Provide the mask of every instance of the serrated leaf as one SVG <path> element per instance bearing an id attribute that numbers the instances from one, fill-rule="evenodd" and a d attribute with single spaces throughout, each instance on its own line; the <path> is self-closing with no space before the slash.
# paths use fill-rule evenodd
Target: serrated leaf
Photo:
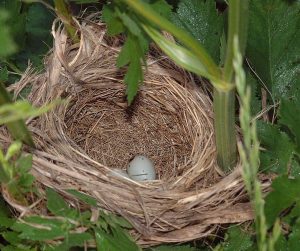
<path id="1" fill-rule="evenodd" d="M 126 40 L 118 56 L 117 60 L 117 64 L 116 64 L 119 68 L 124 66 L 128 64 L 131 60 L 133 51 L 135 50 L 135 43 L 130 35 Z"/>
<path id="2" fill-rule="evenodd" d="M 32 155 L 30 154 L 26 154 L 28 155 L 22 155 L 16 162 L 16 167 L 18 171 L 18 172 L 23 173 L 28 173 L 32 167 Z"/>
<path id="3" fill-rule="evenodd" d="M 233 227 L 228 230 L 228 237 L 226 240 L 225 244 L 224 251 L 232 251 L 236 250 L 243 251 L 248 250 L 253 244 L 252 240 L 250 235 L 242 231 L 241 230 L 239 227 Z"/>
<path id="4" fill-rule="evenodd" d="M 19 233 L 11 231 L 9 231 L 1 233 L 2 237 L 8 242 L 15 245 L 19 243 L 20 243 L 21 239 L 18 237 Z"/>
<path id="5" fill-rule="evenodd" d="M 134 59 L 136 60 L 131 60 L 130 64 L 127 70 L 127 72 L 125 76 L 124 81 L 125 82 L 127 86 L 126 91 L 128 103 L 131 104 L 133 101 L 138 91 L 139 85 L 143 80 L 143 73 L 140 60 L 139 58 Z"/>
<path id="6" fill-rule="evenodd" d="M 67 217 L 65 216 L 70 216 L 70 213 L 75 210 L 72 210 L 61 196 L 51 188 L 47 188 L 46 192 L 47 198 L 47 207 L 53 214 L 58 216 L 62 216 Z"/>
<path id="7" fill-rule="evenodd" d="M 294 145 L 288 136 L 285 132 L 280 131 L 279 126 L 270 124 L 260 121 L 257 122 L 258 135 L 261 145 L 266 149 L 263 151 L 261 151 L 261 169 L 264 171 L 269 170 L 275 172 L 279 174 L 286 174 L 288 171 L 288 167 L 293 156 L 294 150 Z"/>
<path id="8" fill-rule="evenodd" d="M 29 174 L 22 174 L 19 179 L 18 182 L 18 186 L 21 188 L 31 188 L 33 184 L 34 180 L 35 182 L 35 177 L 32 175 L 28 173 Z"/>
<path id="9" fill-rule="evenodd" d="M 249 30 L 247 52 L 246 54 L 255 70 L 276 98 L 280 98 L 283 96 L 294 96 L 297 89 L 299 92 L 300 80 L 299 76 L 300 66 L 300 15 L 300 5 L 296 2 L 290 3 L 280 0 L 251 0 L 250 5 Z"/>
<path id="10" fill-rule="evenodd" d="M 268 194 L 265 201 L 265 210 L 266 220 L 269 227 L 273 225 L 276 219 L 283 210 L 289 207 L 295 203 L 300 203 L 300 176 L 294 179 L 290 179 L 284 175 L 275 179 L 272 184 L 273 191 Z"/>
<path id="11" fill-rule="evenodd" d="M 125 29 L 125 28 L 122 22 L 118 16 L 116 15 L 114 11 L 110 6 L 106 5 L 103 7 L 102 16 L 103 19 L 107 25 L 107 33 L 112 36 L 115 35 L 122 33 Z"/>
<path id="12" fill-rule="evenodd" d="M 221 37 L 223 32 L 224 20 L 223 16 L 219 15 L 216 9 L 216 5 L 215 1 L 208 1 L 200 0 L 196 1 L 192 0 L 182 0 L 179 4 L 176 13 L 172 17 L 172 21 L 178 26 L 189 32 L 192 35 L 200 42 L 209 53 L 214 60 L 218 64 L 220 61 L 220 53 Z"/>
<path id="13" fill-rule="evenodd" d="M 3 227 L 8 228 L 12 226 L 15 222 L 15 220 L 11 218 L 9 218 L 6 216 L 4 216 L 0 215 L 0 227 Z"/>
<path id="14" fill-rule="evenodd" d="M 27 217 L 25 220 L 26 223 L 16 222 L 12 227 L 13 230 L 20 232 L 19 238 L 31 240 L 35 241 L 39 241 L 50 240 L 58 237 L 62 237 L 65 236 L 66 232 L 66 223 L 62 221 L 55 219 L 47 219 L 36 216 L 31 216 L 33 217 Z"/>
<path id="15" fill-rule="evenodd" d="M 0 63 L 0 82 L 6 82 L 8 79 L 8 70 L 5 64 L 3 67 Z M 1 45 L 0 43 L 0 47 L 2 46 L 6 46 L 5 45 Z M 0 26 L 1 28 L 1 24 L 0 22 Z M 1 38 L 0 40 L 1 42 Z M 2 42 L 3 44 L 3 41 Z"/>
<path id="16" fill-rule="evenodd" d="M 253 116 L 257 115 L 262 109 L 261 105 L 260 90 L 260 84 L 259 84 L 257 79 L 248 71 L 246 71 L 246 85 L 249 86 L 250 86 L 251 90 L 251 112 Z"/>
<path id="17" fill-rule="evenodd" d="M 55 250 L 58 251 L 65 251 L 69 250 L 73 247 L 81 247 L 85 245 L 86 241 L 93 239 L 93 237 L 91 234 L 84 232 L 82 233 L 76 233 L 68 234 L 65 238 L 61 245 L 55 247 Z"/>
<path id="18" fill-rule="evenodd" d="M 300 99 L 296 100 L 291 100 L 283 99 L 281 100 L 280 113 L 279 111 L 280 117 L 280 123 L 286 125 L 291 131 L 294 135 L 295 136 L 295 140 L 298 146 L 298 151 L 300 148 L 300 115 Z"/>
<path id="19" fill-rule="evenodd" d="M 96 207 L 97 205 L 97 200 L 90 196 L 82 193 L 76 190 L 70 189 L 66 190 L 66 191 L 74 196 L 80 200 L 88 204 L 89 205 Z"/>
<path id="20" fill-rule="evenodd" d="M 288 237 L 287 248 L 289 251 L 293 251 L 299 249 L 300 241 L 300 223 L 299 218 L 297 222 L 294 227 L 293 225 L 292 231 L 289 235 Z"/>
<path id="21" fill-rule="evenodd" d="M 171 16 L 172 12 L 172 6 L 168 4 L 165 0 L 154 0 L 150 1 L 151 7 L 155 10 L 162 16 L 168 19 Z"/>

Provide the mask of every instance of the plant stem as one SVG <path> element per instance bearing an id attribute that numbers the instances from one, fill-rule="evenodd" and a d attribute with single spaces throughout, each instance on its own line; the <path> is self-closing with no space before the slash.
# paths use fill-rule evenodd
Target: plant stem
<path id="1" fill-rule="evenodd" d="M 215 126 L 216 141 L 217 153 L 217 159 L 219 165 L 225 173 L 231 170 L 231 168 L 235 165 L 236 161 L 236 146 L 235 123 L 235 90 L 227 91 L 225 92 L 214 88 L 214 102 Z"/>
<path id="2" fill-rule="evenodd" d="M 67 5 L 64 0 L 54 0 L 55 8 L 55 10 L 57 14 L 64 24 L 65 27 L 70 37 L 73 41 L 74 43 L 79 42 L 79 38 L 77 34 L 77 31 L 73 24 L 73 21 L 72 16 L 69 11 Z"/>
<path id="3" fill-rule="evenodd" d="M 209 73 L 217 78 L 221 78 L 221 72 L 211 57 L 201 45 L 201 44 L 190 35 L 186 32 L 170 22 L 166 19 L 161 16 L 155 11 L 151 9 L 148 5 L 144 3 L 139 0 L 121 0 L 128 4 L 136 13 L 140 15 L 153 25 L 155 25 L 164 30 L 171 33 L 174 37 L 194 53 L 201 61 L 206 68 Z"/>
<path id="4" fill-rule="evenodd" d="M 235 89 L 228 92 L 223 92 L 215 88 L 214 93 L 214 102 L 215 124 L 216 142 L 219 166 L 226 172 L 230 171 L 236 163 L 237 148 L 236 145 L 235 118 Z M 233 80 L 233 76 L 234 70 L 233 66 L 234 52 L 234 37 L 239 37 L 239 48 L 242 48 L 242 52 L 244 52 L 246 43 L 247 32 L 248 0 L 229 0 L 228 34 L 226 56 L 223 75 L 223 81 L 231 83 Z"/>

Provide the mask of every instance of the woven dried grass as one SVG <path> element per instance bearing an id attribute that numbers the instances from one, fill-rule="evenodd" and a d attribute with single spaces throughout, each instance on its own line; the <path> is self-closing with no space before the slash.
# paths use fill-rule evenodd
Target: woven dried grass
<path id="1" fill-rule="evenodd" d="M 25 88 L 32 87 L 28 99 L 35 105 L 40 106 L 61 97 L 67 101 L 39 118 L 27 121 L 37 147 L 33 152 L 33 173 L 41 189 L 51 187 L 63 194 L 72 204 L 73 198 L 66 194 L 65 189 L 76 189 L 97 199 L 101 208 L 123 216 L 130 221 L 134 228 L 133 235 L 141 245 L 151 245 L 168 242 L 183 242 L 201 238 L 213 234 L 223 224 L 242 222 L 253 219 L 253 217 L 240 174 L 239 166 L 230 174 L 226 176 L 219 170 L 216 161 L 216 152 L 214 138 L 212 104 L 206 92 L 194 83 L 192 76 L 176 66 L 156 50 L 149 54 L 145 80 L 132 107 L 127 106 L 123 81 L 124 71 L 117 69 L 115 65 L 122 41 L 118 38 L 113 39 L 106 36 L 104 24 L 84 22 L 80 25 L 81 43 L 74 45 L 70 44 L 64 31 L 56 22 L 53 27 L 54 46 L 45 63 L 46 71 L 37 75 L 28 70 L 20 81 L 11 88 L 16 96 Z M 112 174 L 112 168 L 126 169 L 128 163 L 135 154 L 144 154 L 154 161 L 158 179 L 154 181 L 138 183 Z M 20 207 L 6 197 L 9 203 L 24 214 L 33 212 L 46 213 L 39 201 L 29 208 Z M 0 139 L 1 145 L 8 146 L 10 139 L 5 129 L 1 127 Z"/>

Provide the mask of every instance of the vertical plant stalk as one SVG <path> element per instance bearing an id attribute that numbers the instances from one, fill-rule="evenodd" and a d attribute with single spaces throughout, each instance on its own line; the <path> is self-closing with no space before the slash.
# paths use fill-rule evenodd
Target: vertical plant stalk
<path id="1" fill-rule="evenodd" d="M 78 38 L 76 27 L 75 29 L 72 17 L 68 9 L 67 3 L 66 5 L 65 0 L 54 0 L 55 8 L 56 13 L 58 16 L 62 21 L 63 22 L 67 32 L 71 39 L 76 43 L 80 41 L 79 36 Z"/>
<path id="2" fill-rule="evenodd" d="M 27 128 L 24 121 L 22 120 L 18 120 L 18 121 L 6 123 L 6 125 L 9 131 L 14 139 L 19 140 L 32 147 L 36 147 L 35 146 L 30 133 Z M 0 81 L 0 105 L 8 104 L 12 102 L 10 97 L 6 89 L 2 83 Z"/>
<path id="3" fill-rule="evenodd" d="M 235 72 L 235 81 L 238 93 L 240 97 L 240 122 L 243 135 L 243 142 L 239 142 L 238 147 L 243 168 L 242 169 L 242 173 L 243 179 L 254 209 L 255 215 L 255 221 L 257 240 L 257 246 L 259 251 L 275 251 L 275 244 L 280 235 L 280 225 L 278 219 L 275 223 L 272 233 L 268 238 L 266 219 L 264 211 L 264 201 L 260 182 L 257 177 L 259 166 L 259 142 L 257 136 L 255 120 L 252 123 L 250 103 L 251 96 L 250 87 L 246 87 L 245 74 L 242 65 L 242 57 L 238 49 L 238 42 L 237 37 L 234 41 L 234 60 L 233 64 Z"/>
<path id="4" fill-rule="evenodd" d="M 224 172 L 228 172 L 235 166 L 237 153 L 236 142 L 235 119 L 235 90 L 230 90 L 228 93 L 215 88 L 214 91 L 214 102 L 215 124 L 215 128 L 218 164 L 222 168 Z M 231 83 L 233 80 L 233 71 L 234 73 L 233 64 L 234 55 L 233 44 L 234 38 L 236 35 L 239 39 L 239 45 L 244 51 L 245 49 L 247 33 L 248 13 L 248 0 L 229 0 L 229 10 L 228 27 L 229 25 L 227 44 L 226 56 L 223 75 L 223 81 Z"/>
<path id="5" fill-rule="evenodd" d="M 235 103 L 234 105 L 235 97 L 235 90 L 226 91 L 222 91 L 214 88 L 214 97 L 213 95 L 214 102 L 213 102 L 215 121 L 214 120 L 215 128 L 216 140 L 217 154 L 217 158 L 218 164 L 222 169 L 223 171 L 228 172 L 236 163 L 236 145 L 235 122 Z"/>

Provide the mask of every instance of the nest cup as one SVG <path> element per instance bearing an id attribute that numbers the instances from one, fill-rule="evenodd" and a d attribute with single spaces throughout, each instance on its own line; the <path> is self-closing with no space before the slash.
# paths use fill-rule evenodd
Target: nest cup
<path id="1" fill-rule="evenodd" d="M 156 50 L 152 50 L 147 59 L 147 67 L 143 83 L 133 104 L 128 107 L 126 100 L 126 87 L 123 82 L 125 72 L 114 66 L 123 40 L 106 36 L 104 24 L 89 22 L 80 24 L 81 40 L 79 44 L 73 45 L 68 41 L 66 33 L 56 22 L 53 26 L 54 47 L 47 57 L 45 64 L 46 72 L 36 75 L 29 69 L 18 83 L 11 87 L 16 96 L 25 88 L 31 86 L 31 91 L 28 98 L 34 105 L 40 106 L 61 97 L 66 101 L 39 118 L 27 121 L 37 147 L 33 154 L 33 164 L 32 173 L 36 178 L 40 188 L 51 187 L 65 196 L 71 203 L 75 199 L 65 192 L 66 189 L 76 189 L 95 198 L 101 208 L 123 216 L 131 223 L 134 229 L 131 233 L 141 245 L 147 246 L 168 242 L 184 242 L 214 234 L 221 224 L 247 221 L 253 217 L 240 174 L 240 167 L 236 168 L 231 174 L 224 176 L 216 164 L 216 150 L 214 138 L 212 104 L 206 92 L 198 86 L 192 76 L 176 66 Z M 156 170 L 157 180 L 146 182 L 138 182 L 113 174 L 111 170 L 118 169 L 125 170 L 130 160 L 137 154 L 145 155 L 153 161 Z M 38 203 L 33 207 L 25 209 L 18 206 L 6 196 L 7 201 L 22 213 L 45 212 Z M 0 132 L 0 142 L 6 147 L 11 140 L 3 126 Z"/>

